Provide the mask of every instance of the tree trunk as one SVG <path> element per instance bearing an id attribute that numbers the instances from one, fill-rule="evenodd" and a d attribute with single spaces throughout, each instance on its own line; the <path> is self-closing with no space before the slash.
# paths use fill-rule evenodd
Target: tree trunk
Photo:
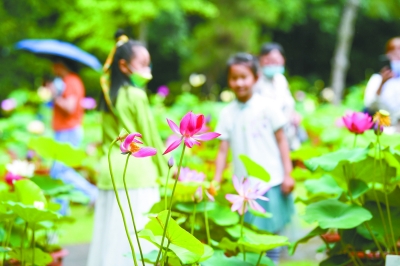
<path id="1" fill-rule="evenodd" d="M 349 54 L 353 38 L 356 19 L 358 9 L 360 4 L 360 0 L 347 0 L 344 7 L 338 31 L 337 41 L 333 58 L 332 63 L 332 69 L 331 76 L 332 88 L 335 94 L 334 103 L 337 104 L 341 103 L 343 88 L 344 90 L 345 84 L 346 76 L 349 65 Z"/>
<path id="2" fill-rule="evenodd" d="M 148 31 L 147 22 L 143 21 L 139 23 L 139 38 L 138 36 L 139 41 L 143 43 L 146 47 L 147 45 Z"/>

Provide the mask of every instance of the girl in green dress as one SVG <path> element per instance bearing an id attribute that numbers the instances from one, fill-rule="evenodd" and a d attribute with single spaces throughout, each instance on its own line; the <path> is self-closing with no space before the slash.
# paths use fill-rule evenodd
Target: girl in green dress
<path id="1" fill-rule="evenodd" d="M 147 96 L 143 88 L 151 77 L 150 68 L 150 55 L 146 48 L 140 43 L 129 39 L 124 35 L 116 33 L 117 45 L 106 63 L 105 68 L 110 70 L 109 91 L 103 89 L 103 96 L 100 106 L 102 113 L 102 125 L 103 141 L 102 148 L 104 155 L 101 160 L 100 164 L 98 184 L 99 194 L 95 208 L 94 232 L 87 266 L 117 265 L 122 266 L 132 264 L 132 259 L 123 255 L 131 252 L 113 189 L 108 167 L 107 156 L 110 144 L 118 136 L 120 131 L 124 128 L 130 133 L 137 132 L 142 134 L 142 141 L 148 146 L 156 148 L 158 152 L 155 156 L 143 158 L 130 158 L 126 174 L 126 180 L 138 230 L 142 229 L 147 222 L 146 214 L 160 198 L 157 182 L 158 178 L 166 176 L 167 168 L 167 162 L 162 156 L 163 144 L 157 130 L 155 122 L 150 109 Z M 118 189 L 131 234 L 132 241 L 136 243 L 131 219 L 123 185 L 123 174 L 126 158 L 121 152 L 117 144 L 111 149 L 111 161 L 116 184 Z M 149 252 L 154 247 L 150 244 L 141 239 L 143 253 Z M 136 244 L 135 251 L 139 251 Z"/>

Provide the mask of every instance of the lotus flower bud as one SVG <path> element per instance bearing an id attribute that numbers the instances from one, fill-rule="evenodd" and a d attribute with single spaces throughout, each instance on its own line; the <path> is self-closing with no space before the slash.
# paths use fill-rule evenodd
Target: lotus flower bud
<path id="1" fill-rule="evenodd" d="M 171 168 L 174 166 L 174 159 L 172 155 L 168 161 L 168 167 Z"/>

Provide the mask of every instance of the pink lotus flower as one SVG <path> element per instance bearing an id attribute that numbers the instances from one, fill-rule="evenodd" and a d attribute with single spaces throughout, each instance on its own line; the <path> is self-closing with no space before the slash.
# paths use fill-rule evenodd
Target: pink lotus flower
<path id="1" fill-rule="evenodd" d="M 10 111 L 16 108 L 17 104 L 16 100 L 11 98 L 7 99 L 6 99 L 1 102 L 1 108 L 5 111 Z"/>
<path id="2" fill-rule="evenodd" d="M 350 132 L 357 134 L 361 134 L 372 127 L 373 123 L 371 116 L 365 113 L 358 112 L 354 112 L 352 113 L 346 114 L 346 115 L 342 117 L 344 123 Z"/>
<path id="3" fill-rule="evenodd" d="M 126 154 L 130 153 L 133 156 L 139 158 L 151 156 L 154 156 L 157 152 L 155 148 L 149 147 L 140 147 L 136 144 L 143 144 L 143 142 L 139 140 L 136 139 L 136 137 L 140 138 L 143 136 L 139 133 L 131 133 L 124 139 L 120 146 L 120 151 L 121 149 L 122 154 Z"/>
<path id="4" fill-rule="evenodd" d="M 14 182 L 18 181 L 19 180 L 24 179 L 23 177 L 17 174 L 13 174 L 12 172 L 7 172 L 5 176 L 5 180 L 8 185 L 13 186 Z"/>
<path id="5" fill-rule="evenodd" d="M 210 132 L 202 134 L 197 134 L 203 127 L 205 122 L 204 115 L 196 115 L 189 111 L 182 119 L 180 123 L 180 128 L 171 120 L 167 119 L 168 124 L 172 130 L 172 131 L 181 136 L 179 140 L 174 141 L 166 150 L 163 155 L 168 153 L 177 148 L 181 143 L 184 139 L 184 143 L 187 147 L 192 148 L 195 144 L 200 146 L 200 141 L 206 141 L 211 140 L 221 135 L 215 132 Z"/>
<path id="6" fill-rule="evenodd" d="M 86 97 L 81 100 L 81 105 L 84 109 L 91 110 L 95 108 L 96 108 L 97 105 L 96 100 L 90 97 Z"/>
<path id="7" fill-rule="evenodd" d="M 157 95 L 158 95 L 165 98 L 166 97 L 168 96 L 169 92 L 169 88 L 167 86 L 163 85 L 159 87 L 158 87 L 157 91 Z"/>
<path id="8" fill-rule="evenodd" d="M 251 181 L 247 178 L 246 179 L 242 178 L 240 179 L 234 176 L 233 181 L 234 186 L 239 195 L 232 194 L 228 194 L 224 197 L 232 203 L 231 210 L 234 211 L 238 211 L 241 216 L 248 210 L 247 202 L 251 208 L 255 210 L 260 212 L 265 213 L 265 210 L 256 201 L 256 199 L 264 200 L 265 201 L 269 201 L 269 199 L 263 196 L 270 188 L 269 186 L 260 182 L 251 185 Z"/>
<path id="9" fill-rule="evenodd" d="M 180 174 L 178 178 L 178 181 L 182 182 L 186 182 L 199 183 L 199 186 L 195 193 L 193 197 L 195 201 L 199 202 L 202 201 L 203 197 L 203 184 L 202 184 L 205 180 L 206 177 L 204 173 L 198 172 L 194 170 L 192 170 L 188 168 L 182 168 Z M 208 198 L 212 201 L 214 201 L 214 198 L 206 189 L 205 192 Z"/>

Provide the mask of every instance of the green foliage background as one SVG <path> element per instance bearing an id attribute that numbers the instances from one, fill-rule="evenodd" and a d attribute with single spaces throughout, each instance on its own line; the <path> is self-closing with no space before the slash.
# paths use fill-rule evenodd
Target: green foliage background
<path id="1" fill-rule="evenodd" d="M 286 49 L 288 75 L 305 77 L 301 88 L 316 93 L 329 83 L 330 64 L 336 39 L 336 32 L 340 18 L 344 1 L 322 0 L 253 0 L 241 1 L 219 0 L 146 0 L 124 1 L 78 0 L 53 1 L 49 0 L 29 0 L 23 1 L 3 0 L 0 5 L 0 99 L 4 99 L 13 90 L 17 88 L 35 89 L 40 85 L 42 75 L 50 70 L 50 63 L 44 59 L 14 49 L 14 44 L 18 41 L 29 38 L 55 38 L 73 43 L 93 54 L 103 63 L 114 42 L 113 35 L 118 28 L 122 28 L 132 37 L 146 42 L 152 55 L 154 80 L 149 84 L 149 89 L 154 92 L 159 85 L 168 84 L 175 95 L 179 94 L 191 73 L 203 73 L 207 75 L 206 85 L 193 92 L 214 100 L 225 85 L 225 63 L 228 56 L 236 51 L 258 52 L 260 45 L 264 42 L 273 40 L 281 43 Z M 357 20 L 356 31 L 350 59 L 351 65 L 348 76 L 348 85 L 355 84 L 366 79 L 379 65 L 378 56 L 383 53 L 384 43 L 391 37 L 399 35 L 400 21 L 400 2 L 396 0 L 363 0 Z M 99 95 L 100 88 L 98 80 L 100 74 L 88 69 L 84 69 L 81 73 L 87 89 L 87 94 L 95 97 Z"/>

